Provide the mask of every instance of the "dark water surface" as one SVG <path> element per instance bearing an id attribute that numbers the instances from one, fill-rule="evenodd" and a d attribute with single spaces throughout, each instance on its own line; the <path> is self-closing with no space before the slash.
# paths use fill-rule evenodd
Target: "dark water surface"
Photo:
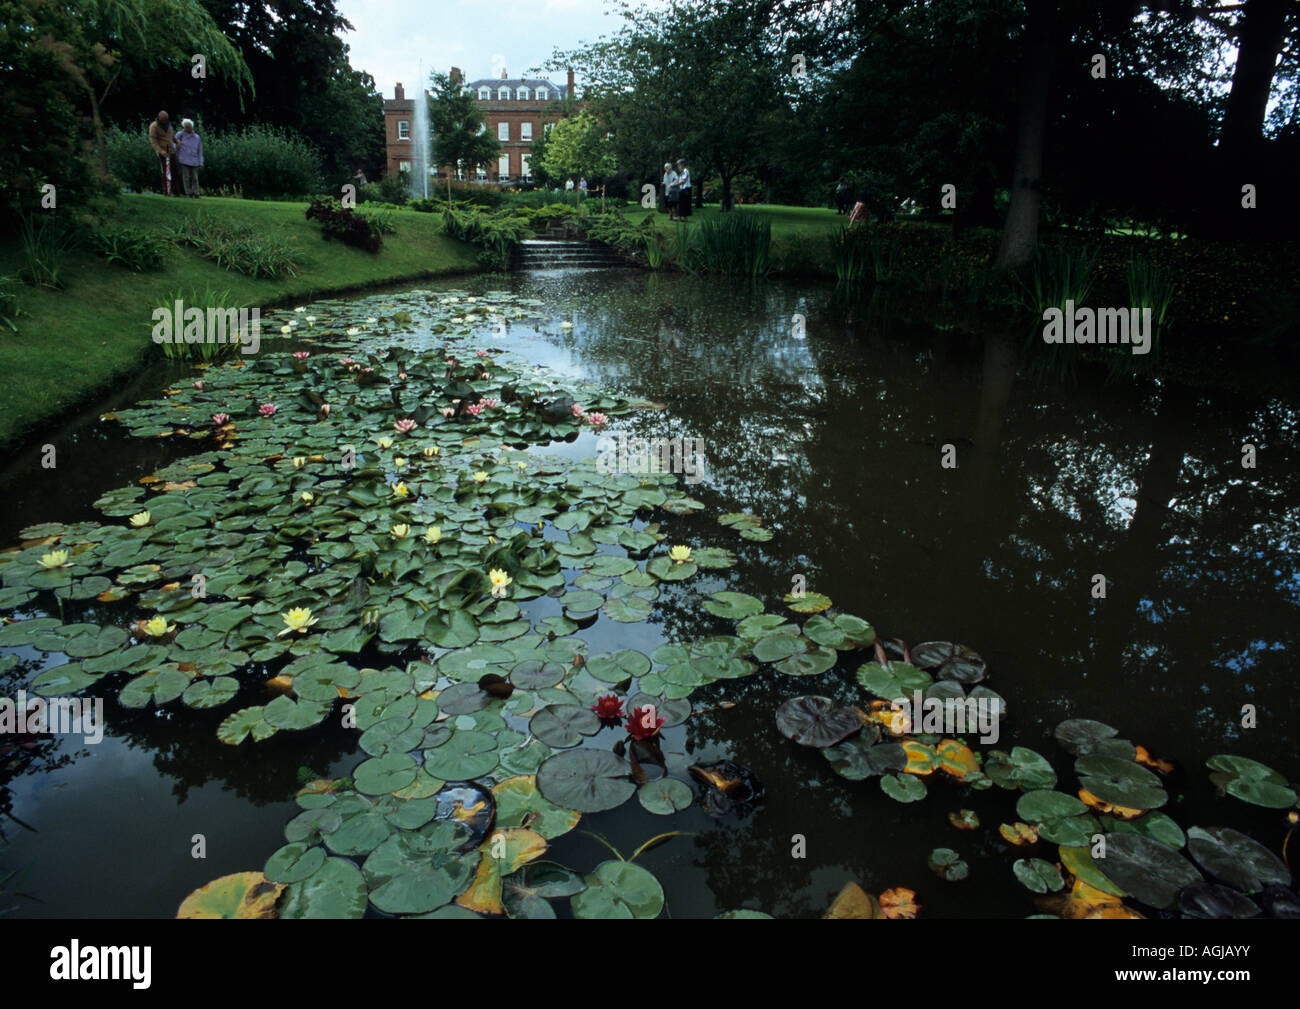
<path id="1" fill-rule="evenodd" d="M 904 328 L 863 309 L 847 314 L 822 287 L 595 271 L 446 280 L 420 289 L 508 290 L 546 300 L 550 323 L 487 341 L 554 369 L 666 407 L 616 419 L 613 433 L 703 438 L 707 471 L 689 492 L 709 507 L 692 517 L 672 517 L 672 541 L 734 549 L 741 563 L 679 585 L 667 584 L 647 624 L 599 622 L 583 633 L 593 652 L 708 636 L 730 628 L 698 607 L 699 594 L 727 587 L 760 596 L 774 612 L 797 575 L 890 638 L 961 641 L 988 660 L 990 685 L 1010 706 L 997 747 L 1030 746 L 1047 756 L 1072 792 L 1071 760 L 1050 737 L 1060 719 L 1096 717 L 1179 766 L 1166 809 L 1182 826 L 1231 824 L 1278 850 L 1281 816 L 1214 794 L 1203 761 L 1221 751 L 1257 758 L 1296 780 L 1294 655 L 1298 618 L 1296 404 L 1156 385 L 1108 384 L 1087 374 L 1068 386 L 1018 379 L 1008 345 Z M 841 780 L 818 753 L 786 742 L 772 723 L 775 707 L 797 693 L 824 693 L 862 704 L 868 697 L 850 676 L 834 672 L 802 681 L 767 672 L 695 691 L 697 710 L 727 700 L 737 706 L 699 714 L 668 736 L 674 774 L 696 761 L 725 756 L 751 768 L 766 785 L 766 800 L 750 816 L 712 819 L 696 806 L 671 818 L 650 815 L 636 803 L 582 820 L 626 854 L 662 830 L 693 830 L 638 859 L 661 879 L 674 918 L 750 906 L 777 915 L 820 915 L 844 882 L 915 888 L 925 916 L 1020 916 L 1034 912 L 995 826 L 1014 820 L 1015 794 L 935 782 L 923 803 L 899 805 L 875 783 Z M 170 916 L 189 891 L 227 872 L 258 869 L 282 841 L 300 765 L 345 775 L 363 759 L 352 732 L 324 727 L 232 749 L 214 737 L 225 711 L 128 711 L 108 702 L 109 734 L 97 747 L 60 742 L 41 770 L 10 781 L 13 814 L 37 832 L 8 824 L 0 864 L 24 873 L 11 900 L 20 916 Z M 174 457 L 178 447 L 132 438 L 97 414 L 156 393 L 172 373 L 162 366 L 50 438 L 60 450 L 58 471 L 41 471 L 35 443 L 0 473 L 6 493 L 0 544 L 34 522 L 96 519 L 91 503 L 104 490 L 138 480 Z M 548 856 L 584 872 L 609 855 L 596 841 L 572 833 L 553 842 Z M 972 865 L 969 881 L 943 884 L 925 868 L 930 850 L 953 846 Z M 728 511 L 754 511 L 776 535 L 766 544 L 742 540 L 715 520 Z M 958 833 L 946 815 L 961 807 L 977 810 L 985 827 Z M 587 433 L 562 453 L 595 455 L 596 437 Z M 207 836 L 207 860 L 191 859 L 191 837 Z M 1242 468 L 1243 442 L 1257 447 L 1257 468 Z M 1244 704 L 1256 706 L 1258 728 L 1241 728 Z M 28 675 L 59 661 L 53 657 L 10 673 Z M 794 835 L 805 838 L 807 858 L 791 858 Z M 1095 574 L 1106 576 L 1106 598 L 1092 598 Z M 956 468 L 941 466 L 945 444 L 955 448 Z M 806 338 L 795 337 L 796 316 L 806 319 Z"/>

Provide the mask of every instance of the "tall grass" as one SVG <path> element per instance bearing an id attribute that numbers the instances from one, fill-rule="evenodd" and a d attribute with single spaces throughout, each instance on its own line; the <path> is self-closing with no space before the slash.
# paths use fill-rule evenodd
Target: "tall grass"
<path id="1" fill-rule="evenodd" d="M 1033 264 L 1018 277 L 1021 295 L 1021 306 L 1028 314 L 1028 326 L 1024 342 L 1025 360 L 1030 371 L 1044 377 L 1061 379 L 1073 375 L 1079 356 L 1077 347 L 1066 344 L 1045 344 L 1042 339 L 1044 315 L 1049 309 L 1056 309 L 1065 314 L 1067 300 L 1080 307 L 1086 302 L 1095 281 L 1096 253 L 1085 246 L 1050 245 L 1038 247 Z"/>
<path id="2" fill-rule="evenodd" d="M 0 280 L 0 325 L 6 326 L 12 331 L 17 331 L 16 320 L 22 313 L 18 291 L 18 279 L 13 277 L 3 276 Z"/>
<path id="3" fill-rule="evenodd" d="M 38 216 L 23 216 L 19 218 L 19 230 L 22 259 L 19 275 L 22 280 L 32 286 L 59 290 L 63 285 L 62 275 L 68 254 L 80 244 L 80 238 L 75 225 L 64 216 L 44 215 Z"/>
<path id="4" fill-rule="evenodd" d="M 198 307 L 204 311 L 205 317 L 208 308 L 230 309 L 242 307 L 232 303 L 229 289 L 216 291 L 209 285 L 201 291 L 195 288 L 174 290 L 165 298 L 155 303 L 155 308 L 161 308 L 171 315 L 176 301 L 181 300 L 186 309 Z M 226 343 L 191 343 L 179 342 L 181 334 L 173 333 L 173 342 L 159 344 L 165 357 L 171 360 L 194 360 L 209 361 L 235 353 L 240 344 L 230 340 L 229 335 Z"/>
<path id="5" fill-rule="evenodd" d="M 707 271 L 754 277 L 766 276 L 771 267 L 771 220 L 760 215 L 732 212 L 714 218 L 702 220 L 696 231 L 695 237 L 697 242 L 696 257 L 701 267 Z"/>
<path id="6" fill-rule="evenodd" d="M 837 287 L 857 284 L 865 275 L 870 258 L 869 243 L 869 231 L 864 228 L 854 228 L 842 227 L 828 236 L 832 265 L 835 273 Z"/>
<path id="7" fill-rule="evenodd" d="M 103 228 L 92 233 L 90 239 L 92 247 L 110 263 L 116 262 L 137 272 L 149 271 L 159 269 L 162 265 L 168 243 L 157 235 L 127 226 Z"/>
<path id="8" fill-rule="evenodd" d="M 175 240 L 196 249 L 200 255 L 225 269 L 255 278 L 278 279 L 297 275 L 298 249 L 258 232 L 253 225 L 225 223 L 203 212 L 183 221 L 174 231 Z"/>

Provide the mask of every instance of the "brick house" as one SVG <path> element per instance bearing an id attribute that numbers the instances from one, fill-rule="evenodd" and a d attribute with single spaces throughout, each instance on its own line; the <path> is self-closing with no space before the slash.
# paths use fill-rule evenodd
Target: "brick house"
<path id="1" fill-rule="evenodd" d="M 566 86 L 558 86 L 546 79 L 510 78 L 503 69 L 499 78 L 484 78 L 468 82 L 465 86 L 477 99 L 486 130 L 496 136 L 502 145 L 498 163 L 476 170 L 473 180 L 497 184 L 518 183 L 531 177 L 530 157 L 534 141 L 567 113 L 567 101 L 574 93 L 574 73 L 569 69 Z M 406 98 L 403 86 L 399 81 L 395 88 L 394 98 L 384 100 L 387 174 L 411 171 L 413 156 L 412 132 L 414 125 L 415 98 Z M 461 69 L 452 67 L 452 79 L 462 79 Z M 438 175 L 444 178 L 450 166 L 439 166 Z M 458 177 L 465 178 L 465 172 L 458 172 Z"/>

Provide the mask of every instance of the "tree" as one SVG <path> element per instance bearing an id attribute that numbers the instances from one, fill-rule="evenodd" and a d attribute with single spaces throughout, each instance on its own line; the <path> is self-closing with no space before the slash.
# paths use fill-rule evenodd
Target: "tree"
<path id="1" fill-rule="evenodd" d="M 429 116 L 435 160 L 448 167 L 448 201 L 451 201 L 451 177 L 459 165 L 467 172 L 486 166 L 499 155 L 500 144 L 497 138 L 487 133 L 475 99 L 465 88 L 461 80 L 453 80 L 450 75 L 434 72 L 430 76 L 432 94 L 429 100 Z"/>
<path id="2" fill-rule="evenodd" d="M 549 178 L 586 177 L 592 180 L 604 179 L 614 174 L 617 168 L 611 141 L 607 137 L 607 131 L 590 111 L 584 110 L 574 116 L 560 120 L 553 127 L 540 155 L 534 150 L 534 157 L 539 159 L 544 171 Z"/>

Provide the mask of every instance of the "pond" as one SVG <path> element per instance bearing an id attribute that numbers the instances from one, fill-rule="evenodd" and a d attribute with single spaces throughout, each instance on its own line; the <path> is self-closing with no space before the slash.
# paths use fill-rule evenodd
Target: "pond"
<path id="1" fill-rule="evenodd" d="M 1026 818 L 1017 790 L 937 770 L 916 802 L 910 772 L 848 780 L 821 752 L 778 731 L 776 709 L 802 694 L 868 710 L 864 669 L 903 670 L 904 646 L 953 641 L 979 653 L 958 677 L 1006 701 L 996 741 L 962 735 L 990 771 L 991 753 L 1024 746 L 1049 761 L 1063 793 L 1076 794 L 1073 757 L 1052 732 L 1065 719 L 1096 719 L 1175 767 L 1159 771 L 1160 809 L 1182 827 L 1231 825 L 1278 853 L 1286 828 L 1279 806 L 1217 793 L 1205 761 L 1221 753 L 1253 758 L 1295 781 L 1296 692 L 1287 668 L 1298 631 L 1296 403 L 1158 383 L 1036 382 L 1017 376 L 1012 340 L 973 341 L 838 304 L 829 287 L 613 270 L 461 278 L 275 313 L 295 323 L 292 350 L 267 339 L 257 366 L 194 371 L 157 366 L 55 435 L 58 468 L 44 471 L 35 444 L 9 466 L 2 542 L 63 536 L 0 563 L 10 616 L 57 618 L 29 635 L 9 630 L 0 674 L 7 697 L 81 654 L 86 695 L 106 698 L 107 731 L 97 745 L 63 737 L 28 751 L 10 779 L 2 865 L 23 874 L 0 902 L 22 916 L 171 916 L 190 891 L 231 872 L 261 871 L 304 809 L 317 811 L 275 868 L 290 886 L 313 873 L 322 834 L 331 861 L 371 864 L 369 915 L 411 910 L 410 852 L 391 854 L 388 877 L 363 841 L 330 847 L 331 808 L 351 823 L 404 817 L 382 803 L 421 803 L 443 781 L 530 773 L 551 754 L 608 751 L 627 732 L 590 726 L 572 711 L 605 691 L 659 698 L 665 769 L 676 785 L 583 814 L 575 829 L 545 829 L 545 859 L 583 874 L 665 832 L 680 831 L 635 858 L 662 886 L 666 917 L 698 917 L 745 908 L 782 916 L 820 916 L 850 880 L 872 893 L 907 887 L 926 917 L 1025 916 L 1038 910 L 1012 866 L 1021 857 L 1058 861 L 1057 844 L 1012 848 L 997 828 Z M 621 439 L 691 439 L 701 465 L 676 477 L 606 474 L 597 460 L 614 458 Z M 626 912 L 643 880 L 604 880 L 598 897 L 568 899 L 574 878 L 557 875 L 540 894 L 558 915 Z M 435 629 L 408 606 L 425 575 L 475 603 L 473 636 L 448 616 Z M 395 434 L 392 421 L 469 389 L 504 400 L 479 418 L 423 416 L 413 435 Z M 688 769 L 728 760 L 762 783 L 756 803 L 722 800 Z M 502 603 L 455 577 L 472 553 L 519 567 Z M 217 737 L 234 712 L 275 703 L 241 727 L 252 737 L 274 720 L 282 731 L 231 746 Z M 213 557 L 208 599 L 186 601 L 190 569 L 168 551 Z M 458 683 L 501 669 L 518 688 L 504 703 Z M 354 729 L 318 686 L 380 705 Z M 970 876 L 944 882 L 928 864 L 935 849 L 955 850 Z M 290 661 L 302 681 L 294 704 L 264 684 Z M 343 429 L 357 435 L 358 470 L 344 474 L 332 461 Z M 299 633 L 280 623 L 285 606 L 310 606 L 322 624 Z M 303 781 L 351 777 L 357 785 L 294 801 Z M 563 392 L 609 415 L 606 428 L 567 415 Z M 28 574 L 45 552 L 72 543 L 70 567 Z M 157 613 L 181 630 L 154 640 L 134 622 Z M 381 610 L 360 654 L 339 643 L 364 627 L 367 608 Z M 244 406 L 225 434 L 206 417 L 227 400 Z M 174 692 L 161 672 L 119 699 L 119 691 L 168 663 L 182 666 Z M 564 771 L 602 797 L 608 779 L 573 764 Z M 540 396 L 524 407 L 499 393 L 503 376 Z M 537 911 L 538 892 L 508 886 L 514 912 Z M 442 852 L 427 817 L 401 830 Z M 300 388 L 324 392 L 336 412 L 320 419 Z M 439 518 L 450 548 L 413 543 Z M 210 708 L 175 696 L 207 677 Z M 138 662 L 103 675 L 132 635 Z M 941 733 L 913 744 L 912 761 L 935 758 Z M 56 529 L 50 523 L 104 523 L 112 536 Z M 416 490 L 392 503 L 374 489 L 409 480 Z M 520 829 L 511 864 L 538 858 Z M 459 359 L 446 375 L 432 352 L 447 346 Z M 517 805 L 560 814 L 532 790 Z M 540 486 L 564 497 L 564 507 L 529 497 Z M 390 536 L 391 521 L 410 518 L 407 541 Z M 675 565 L 672 545 L 690 545 L 693 560 Z M 278 413 L 259 419 L 255 403 L 271 398 Z M 334 394 L 352 382 L 352 415 Z M 143 508 L 158 532 L 128 523 Z M 1125 823 L 1079 821 L 1117 835 Z M 487 736 L 493 770 L 473 750 Z"/>

